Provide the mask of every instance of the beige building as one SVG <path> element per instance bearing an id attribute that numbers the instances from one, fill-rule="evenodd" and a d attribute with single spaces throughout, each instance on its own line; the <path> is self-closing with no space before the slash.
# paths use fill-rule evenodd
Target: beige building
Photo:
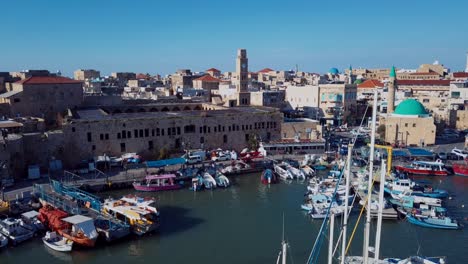
<path id="1" fill-rule="evenodd" d="M 100 78 L 100 71 L 95 70 L 91 69 L 79 69 L 74 72 L 74 79 L 83 81 L 87 80 Z"/>
<path id="2" fill-rule="evenodd" d="M 52 124 L 57 120 L 58 114 L 64 114 L 65 111 L 70 108 L 72 109 L 80 106 L 83 100 L 83 90 L 81 81 L 71 79 L 63 77 L 53 76 L 46 76 L 42 77 L 31 77 L 14 83 L 12 91 L 0 95 L 0 104 L 4 104 L 8 106 L 8 113 L 2 113 L 8 116 L 14 117 L 23 116 L 34 116 L 44 118 L 47 124 Z"/>
<path id="3" fill-rule="evenodd" d="M 352 114 L 355 114 L 357 109 L 357 85 L 351 84 L 320 84 L 319 87 L 320 104 L 319 106 L 325 114 L 325 118 L 331 120 L 336 120 L 337 124 L 335 125 L 340 125 L 346 123 L 352 119 Z"/>
<path id="4" fill-rule="evenodd" d="M 273 90 L 263 90 L 255 92 L 250 92 L 251 96 L 250 102 L 252 106 L 265 106 L 270 107 L 283 108 L 285 104 L 285 91 L 283 90 L 271 91 Z"/>
<path id="5" fill-rule="evenodd" d="M 320 138 L 320 134 L 317 128 L 319 121 L 306 118 L 298 118 L 294 119 L 286 119 L 281 125 L 281 135 L 282 139 L 300 139 L 298 140 L 310 139 L 314 140 Z"/>
<path id="6" fill-rule="evenodd" d="M 399 104 L 393 113 L 386 116 L 384 121 L 382 120 L 385 125 L 385 142 L 394 145 L 403 146 L 426 146 L 435 144 L 436 131 L 436 127 L 434 123 L 434 118 L 429 114 L 421 103 L 414 99 L 407 99 Z"/>
<path id="7" fill-rule="evenodd" d="M 286 91 L 285 98 L 290 109 L 309 107 L 317 108 L 320 104 L 320 90 L 319 86 L 315 85 L 304 85 L 302 86 L 290 85 L 286 87 Z"/>
<path id="8" fill-rule="evenodd" d="M 191 103 L 177 103 L 173 104 L 141 105 L 133 106 L 92 109 L 81 109 L 73 111 L 73 115 L 69 117 L 63 127 L 65 141 L 65 153 L 70 153 L 71 157 L 66 157 L 70 162 L 85 159 L 104 154 L 111 156 L 119 156 L 124 153 L 135 152 L 150 158 L 155 158 L 162 148 L 168 151 L 182 151 L 188 148 L 197 148 L 208 149 L 217 148 L 241 150 L 248 145 L 249 138 L 253 136 L 262 141 L 279 140 L 281 131 L 282 113 L 275 109 L 262 107 L 237 107 L 231 108 L 221 107 L 209 104 Z"/>

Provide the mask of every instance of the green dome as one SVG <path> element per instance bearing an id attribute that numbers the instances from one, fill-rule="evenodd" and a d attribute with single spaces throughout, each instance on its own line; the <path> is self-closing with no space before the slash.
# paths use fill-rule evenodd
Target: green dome
<path id="1" fill-rule="evenodd" d="M 428 113 L 423 105 L 418 101 L 414 99 L 407 99 L 403 101 L 395 108 L 394 114 L 403 115 L 427 115 Z"/>
<path id="2" fill-rule="evenodd" d="M 329 71 L 329 73 L 335 75 L 339 74 L 339 70 L 336 68 L 331 68 Z"/>
<path id="3" fill-rule="evenodd" d="M 360 85 L 359 84 L 363 83 L 363 80 L 362 79 L 358 79 L 354 81 L 354 84 Z"/>

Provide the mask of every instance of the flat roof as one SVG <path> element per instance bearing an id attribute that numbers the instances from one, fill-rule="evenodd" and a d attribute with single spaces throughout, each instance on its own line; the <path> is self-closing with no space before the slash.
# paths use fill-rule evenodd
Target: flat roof
<path id="1" fill-rule="evenodd" d="M 126 119 L 141 119 L 154 118 L 197 117 L 201 116 L 206 117 L 216 117 L 220 116 L 242 114 L 242 113 L 249 114 L 255 114 L 277 112 L 279 111 L 272 108 L 258 107 L 233 107 L 235 108 L 230 108 L 214 110 L 192 110 L 188 111 L 146 112 L 122 113 L 106 113 L 102 108 L 92 109 L 84 109 L 76 110 L 76 113 L 73 118 L 73 121 L 79 121 L 81 120 L 86 121 L 103 120 Z"/>
<path id="2" fill-rule="evenodd" d="M 93 219 L 89 217 L 81 215 L 75 215 L 73 216 L 68 217 L 61 219 L 64 221 L 73 224 L 79 224 L 84 222 L 93 221 Z"/>
<path id="3" fill-rule="evenodd" d="M 13 90 L 2 94 L 0 94 L 0 98 L 7 98 L 22 92 L 21 90 L 17 91 L 19 90 Z"/>

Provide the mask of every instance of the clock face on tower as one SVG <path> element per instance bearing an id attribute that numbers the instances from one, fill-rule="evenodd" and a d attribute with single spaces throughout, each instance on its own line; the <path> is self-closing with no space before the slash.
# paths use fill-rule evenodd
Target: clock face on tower
<path id="1" fill-rule="evenodd" d="M 242 69 L 245 69 L 247 65 L 244 63 L 241 64 Z"/>

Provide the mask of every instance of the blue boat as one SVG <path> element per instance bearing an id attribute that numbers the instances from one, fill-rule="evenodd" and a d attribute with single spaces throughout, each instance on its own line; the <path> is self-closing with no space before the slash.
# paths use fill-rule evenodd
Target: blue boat
<path id="1" fill-rule="evenodd" d="M 326 166 L 322 165 L 315 165 L 313 166 L 312 166 L 314 170 L 325 170 L 328 168 Z"/>
<path id="2" fill-rule="evenodd" d="M 411 223 L 419 226 L 431 228 L 444 229 L 449 229 L 453 230 L 457 229 L 461 229 L 461 227 L 457 222 L 457 221 L 447 216 L 426 216 L 411 214 L 407 214 L 406 219 Z"/>
<path id="3" fill-rule="evenodd" d="M 393 196 L 398 195 L 404 193 L 408 195 L 425 197 L 436 198 L 444 198 L 448 197 L 448 192 L 444 190 L 437 189 L 433 189 L 430 185 L 426 185 L 422 186 L 414 182 L 410 179 L 406 178 L 398 178 L 391 182 L 386 182 L 384 189 L 385 192 Z"/>

